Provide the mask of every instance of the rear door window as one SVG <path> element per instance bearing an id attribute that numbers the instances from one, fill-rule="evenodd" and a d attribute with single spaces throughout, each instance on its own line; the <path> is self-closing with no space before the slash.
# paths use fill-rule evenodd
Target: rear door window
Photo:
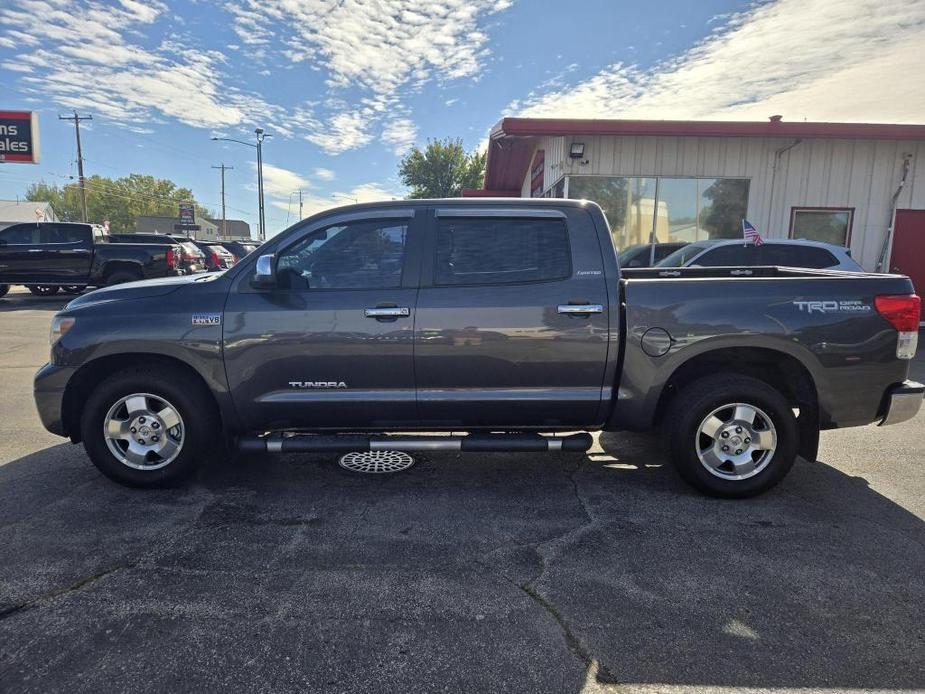
<path id="1" fill-rule="evenodd" d="M 793 244 L 767 244 L 761 247 L 760 254 L 762 258 L 761 265 L 775 265 L 810 268 L 826 268 L 835 266 L 840 263 L 831 252 L 823 248 Z"/>
<path id="2" fill-rule="evenodd" d="M 565 221 L 552 219 L 440 218 L 438 222 L 436 256 L 435 285 L 462 285 L 503 284 L 562 280 L 572 275 L 568 236 Z"/>
<path id="3" fill-rule="evenodd" d="M 90 237 L 90 227 L 82 225 L 60 224 L 50 224 L 46 223 L 41 225 L 40 239 L 41 244 L 73 244 L 86 242 Z"/>
<path id="4" fill-rule="evenodd" d="M 758 264 L 755 245 L 735 244 L 721 246 L 710 250 L 694 260 L 692 266 L 716 267 L 723 266 L 749 266 Z"/>

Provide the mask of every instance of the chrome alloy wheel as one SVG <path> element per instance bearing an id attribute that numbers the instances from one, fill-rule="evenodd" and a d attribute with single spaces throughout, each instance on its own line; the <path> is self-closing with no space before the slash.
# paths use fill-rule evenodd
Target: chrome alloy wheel
<path id="1" fill-rule="evenodd" d="M 175 460 L 182 450 L 184 439 L 184 425 L 177 409 L 162 397 L 146 393 L 136 393 L 121 398 L 109 410 L 103 422 L 104 437 L 111 453 L 123 464 L 131 468 L 141 470 L 155 470 L 165 467 Z"/>
<path id="2" fill-rule="evenodd" d="M 732 403 L 716 408 L 704 418 L 696 433 L 694 442 L 700 462 L 712 474 L 722 479 L 743 480 L 757 475 L 770 463 L 777 446 L 777 435 L 773 422 L 765 412 L 755 406 L 743 403 Z"/>

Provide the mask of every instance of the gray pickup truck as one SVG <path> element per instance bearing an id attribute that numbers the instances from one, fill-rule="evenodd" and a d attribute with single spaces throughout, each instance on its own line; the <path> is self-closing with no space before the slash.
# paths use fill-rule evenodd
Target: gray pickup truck
<path id="1" fill-rule="evenodd" d="M 584 201 L 459 199 L 358 205 L 331 210 L 297 223 L 225 273 L 139 282 L 98 290 L 75 299 L 53 319 L 51 361 L 35 375 L 35 399 L 47 429 L 82 443 L 101 472 L 122 484 L 145 487 L 177 482 L 228 444 L 245 451 L 588 451 L 592 431 L 664 429 L 672 460 L 683 479 L 705 493 L 728 497 L 752 496 L 773 486 L 788 472 L 798 454 L 815 460 L 819 429 L 904 421 L 918 412 L 925 387 L 906 378 L 918 337 L 920 304 L 908 277 L 771 267 L 621 270 L 602 209 Z"/>

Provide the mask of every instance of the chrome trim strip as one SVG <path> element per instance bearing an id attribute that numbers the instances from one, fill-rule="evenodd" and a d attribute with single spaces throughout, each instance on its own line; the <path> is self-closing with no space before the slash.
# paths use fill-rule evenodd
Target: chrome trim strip
<path id="1" fill-rule="evenodd" d="M 383 451 L 387 450 L 402 451 L 452 450 L 457 451 L 461 450 L 462 437 L 427 437 L 418 439 L 404 439 L 386 438 L 370 439 L 369 451 Z"/>
<path id="2" fill-rule="evenodd" d="M 437 208 L 436 213 L 437 218 L 446 217 L 452 218 L 457 217 L 502 217 L 525 218 L 542 218 L 567 219 L 567 215 L 562 210 L 509 207 L 487 207 L 483 208 L 467 207 L 450 207 L 448 208 Z"/>

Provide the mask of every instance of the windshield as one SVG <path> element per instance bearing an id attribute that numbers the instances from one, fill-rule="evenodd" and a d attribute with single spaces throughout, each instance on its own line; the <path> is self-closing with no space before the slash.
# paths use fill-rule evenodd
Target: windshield
<path id="1" fill-rule="evenodd" d="M 674 252 L 655 264 L 657 267 L 682 267 L 692 258 L 704 250 L 709 246 L 701 244 L 690 244 Z"/>
<path id="2" fill-rule="evenodd" d="M 618 258 L 621 266 L 625 266 L 629 264 L 629 262 L 643 255 L 643 251 L 647 249 L 647 246 L 634 245 L 636 246 L 631 246 L 619 253 Z"/>

